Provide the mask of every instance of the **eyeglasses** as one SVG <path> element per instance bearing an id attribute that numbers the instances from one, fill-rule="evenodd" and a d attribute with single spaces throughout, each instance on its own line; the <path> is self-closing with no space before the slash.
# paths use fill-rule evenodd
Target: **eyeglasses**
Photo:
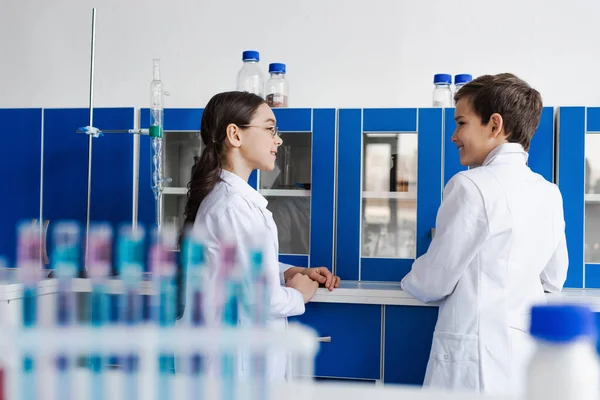
<path id="1" fill-rule="evenodd" d="M 259 126 L 251 125 L 240 125 L 240 127 L 254 127 L 262 129 L 265 129 L 269 131 L 272 138 L 274 138 L 277 136 L 281 137 L 278 127 L 274 126 L 268 127 Z"/>

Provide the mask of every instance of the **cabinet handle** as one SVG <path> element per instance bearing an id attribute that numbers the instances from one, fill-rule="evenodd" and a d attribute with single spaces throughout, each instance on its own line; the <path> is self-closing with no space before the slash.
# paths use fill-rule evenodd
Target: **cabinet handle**
<path id="1" fill-rule="evenodd" d="M 44 237 L 42 245 L 44 261 L 44 264 L 49 264 L 49 262 L 47 250 L 47 234 L 50 221 L 45 219 L 44 224 L 43 233 L 43 237 Z"/>
<path id="2" fill-rule="evenodd" d="M 317 340 L 318 342 L 329 343 L 331 342 L 331 336 L 327 336 L 325 337 L 321 337 L 317 338 Z"/>

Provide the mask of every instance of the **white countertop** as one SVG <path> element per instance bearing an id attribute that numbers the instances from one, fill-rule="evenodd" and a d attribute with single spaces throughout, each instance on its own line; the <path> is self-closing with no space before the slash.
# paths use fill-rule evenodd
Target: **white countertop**
<path id="1" fill-rule="evenodd" d="M 342 281 L 339 287 L 330 292 L 324 288 L 319 288 L 311 301 L 316 302 L 384 305 L 417 306 L 437 306 L 436 303 L 425 304 L 416 299 L 406 292 L 402 290 L 399 283 L 383 283 L 348 281 Z M 579 303 L 587 304 L 596 312 L 600 312 L 600 289 L 564 289 L 562 293 L 547 294 L 548 301 Z M 18 284 L 0 285 L 0 301 L 15 300 L 22 297 L 22 286 Z M 50 279 L 40 282 L 38 294 L 43 295 L 51 294 L 56 292 L 57 284 L 56 280 Z M 75 292 L 91 292 L 91 286 L 90 279 L 74 279 L 74 288 Z M 117 294 L 122 292 L 122 282 L 118 280 L 111 280 L 109 286 L 109 292 Z M 151 294 L 151 282 L 144 282 L 142 293 Z"/>
<path id="2" fill-rule="evenodd" d="M 367 282 L 348 281 L 340 283 L 340 287 L 330 292 L 326 289 L 322 288 L 318 289 L 317 293 L 311 301 L 318 302 L 343 303 L 366 304 L 399 305 L 416 306 L 437 306 L 437 303 L 423 303 L 402 290 L 399 283 L 375 283 Z M 600 312 L 600 289 L 565 289 L 560 293 L 548 293 L 547 298 L 549 302 L 563 302 L 588 304 L 595 312 Z"/>

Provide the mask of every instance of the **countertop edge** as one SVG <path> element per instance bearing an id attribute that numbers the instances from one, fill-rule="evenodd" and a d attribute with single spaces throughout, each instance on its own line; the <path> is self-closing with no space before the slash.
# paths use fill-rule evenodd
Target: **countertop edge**
<path id="1" fill-rule="evenodd" d="M 324 288 L 319 288 L 311 301 L 318 303 L 362 304 L 377 305 L 415 306 L 436 307 L 438 303 L 423 303 L 401 289 L 400 284 L 396 283 L 385 283 L 346 281 L 339 287 L 331 291 Z M 600 289 L 574 289 L 568 288 L 559 293 L 548 293 L 546 297 L 548 302 L 563 302 L 585 304 L 591 307 L 593 311 L 600 312 Z M 5 284 L 0 286 L 0 301 L 9 301 L 21 299 L 24 291 L 21 284 Z M 47 295 L 57 292 L 57 281 L 53 279 L 41 281 L 38 287 L 38 295 Z M 92 286 L 89 279 L 74 279 L 73 284 L 73 291 L 82 293 L 90 292 Z M 116 279 L 108 280 L 107 291 L 112 294 L 122 293 L 123 288 L 122 281 Z M 152 282 L 144 280 L 141 290 L 141 294 L 152 294 Z"/>

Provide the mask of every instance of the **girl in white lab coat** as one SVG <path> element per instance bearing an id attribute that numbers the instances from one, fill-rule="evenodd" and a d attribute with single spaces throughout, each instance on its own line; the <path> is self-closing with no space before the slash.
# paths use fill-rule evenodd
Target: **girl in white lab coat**
<path id="1" fill-rule="evenodd" d="M 267 200 L 247 183 L 252 170 L 270 171 L 274 169 L 278 150 L 283 140 L 279 137 L 274 114 L 261 97 L 247 92 L 228 92 L 215 95 L 204 108 L 201 124 L 201 135 L 205 147 L 200 158 L 193 169 L 185 211 L 185 223 L 203 231 L 210 270 L 208 301 L 214 300 L 216 295 L 210 291 L 217 288 L 219 241 L 226 237 L 233 241 L 237 247 L 236 262 L 244 268 L 250 268 L 248 262 L 251 248 L 261 236 L 264 240 L 263 267 L 266 271 L 269 296 L 269 326 L 284 329 L 287 323 L 287 317 L 304 314 L 305 304 L 310 300 L 321 283 L 331 290 L 339 285 L 339 279 L 331 274 L 327 268 L 306 268 L 292 267 L 278 262 L 278 241 L 277 228 L 267 207 Z M 287 370 L 286 354 L 273 354 L 268 365 L 268 377 L 272 380 L 284 380 Z M 207 324 L 218 323 L 220 315 L 209 307 L 206 311 Z M 238 374 L 247 374 L 248 361 L 242 354 L 238 363 Z M 238 324 L 245 325 L 250 324 L 249 316 L 241 312 Z"/>
<path id="2" fill-rule="evenodd" d="M 459 90 L 455 96 L 456 103 L 455 116 L 457 127 L 452 139 L 459 152 L 461 164 L 472 168 L 454 175 L 444 189 L 443 200 L 437 216 L 435 235 L 427 252 L 415 261 L 410 272 L 402 281 L 402 288 L 424 302 L 441 302 L 425 379 L 425 385 L 451 389 L 470 389 L 492 393 L 520 393 L 532 345 L 527 334 L 530 308 L 533 304 L 545 301 L 545 292 L 561 291 L 566 278 L 568 263 L 562 198 L 557 186 L 530 170 L 527 164 L 530 141 L 540 121 L 542 106 L 540 94 L 523 81 L 511 74 L 479 77 Z"/>

